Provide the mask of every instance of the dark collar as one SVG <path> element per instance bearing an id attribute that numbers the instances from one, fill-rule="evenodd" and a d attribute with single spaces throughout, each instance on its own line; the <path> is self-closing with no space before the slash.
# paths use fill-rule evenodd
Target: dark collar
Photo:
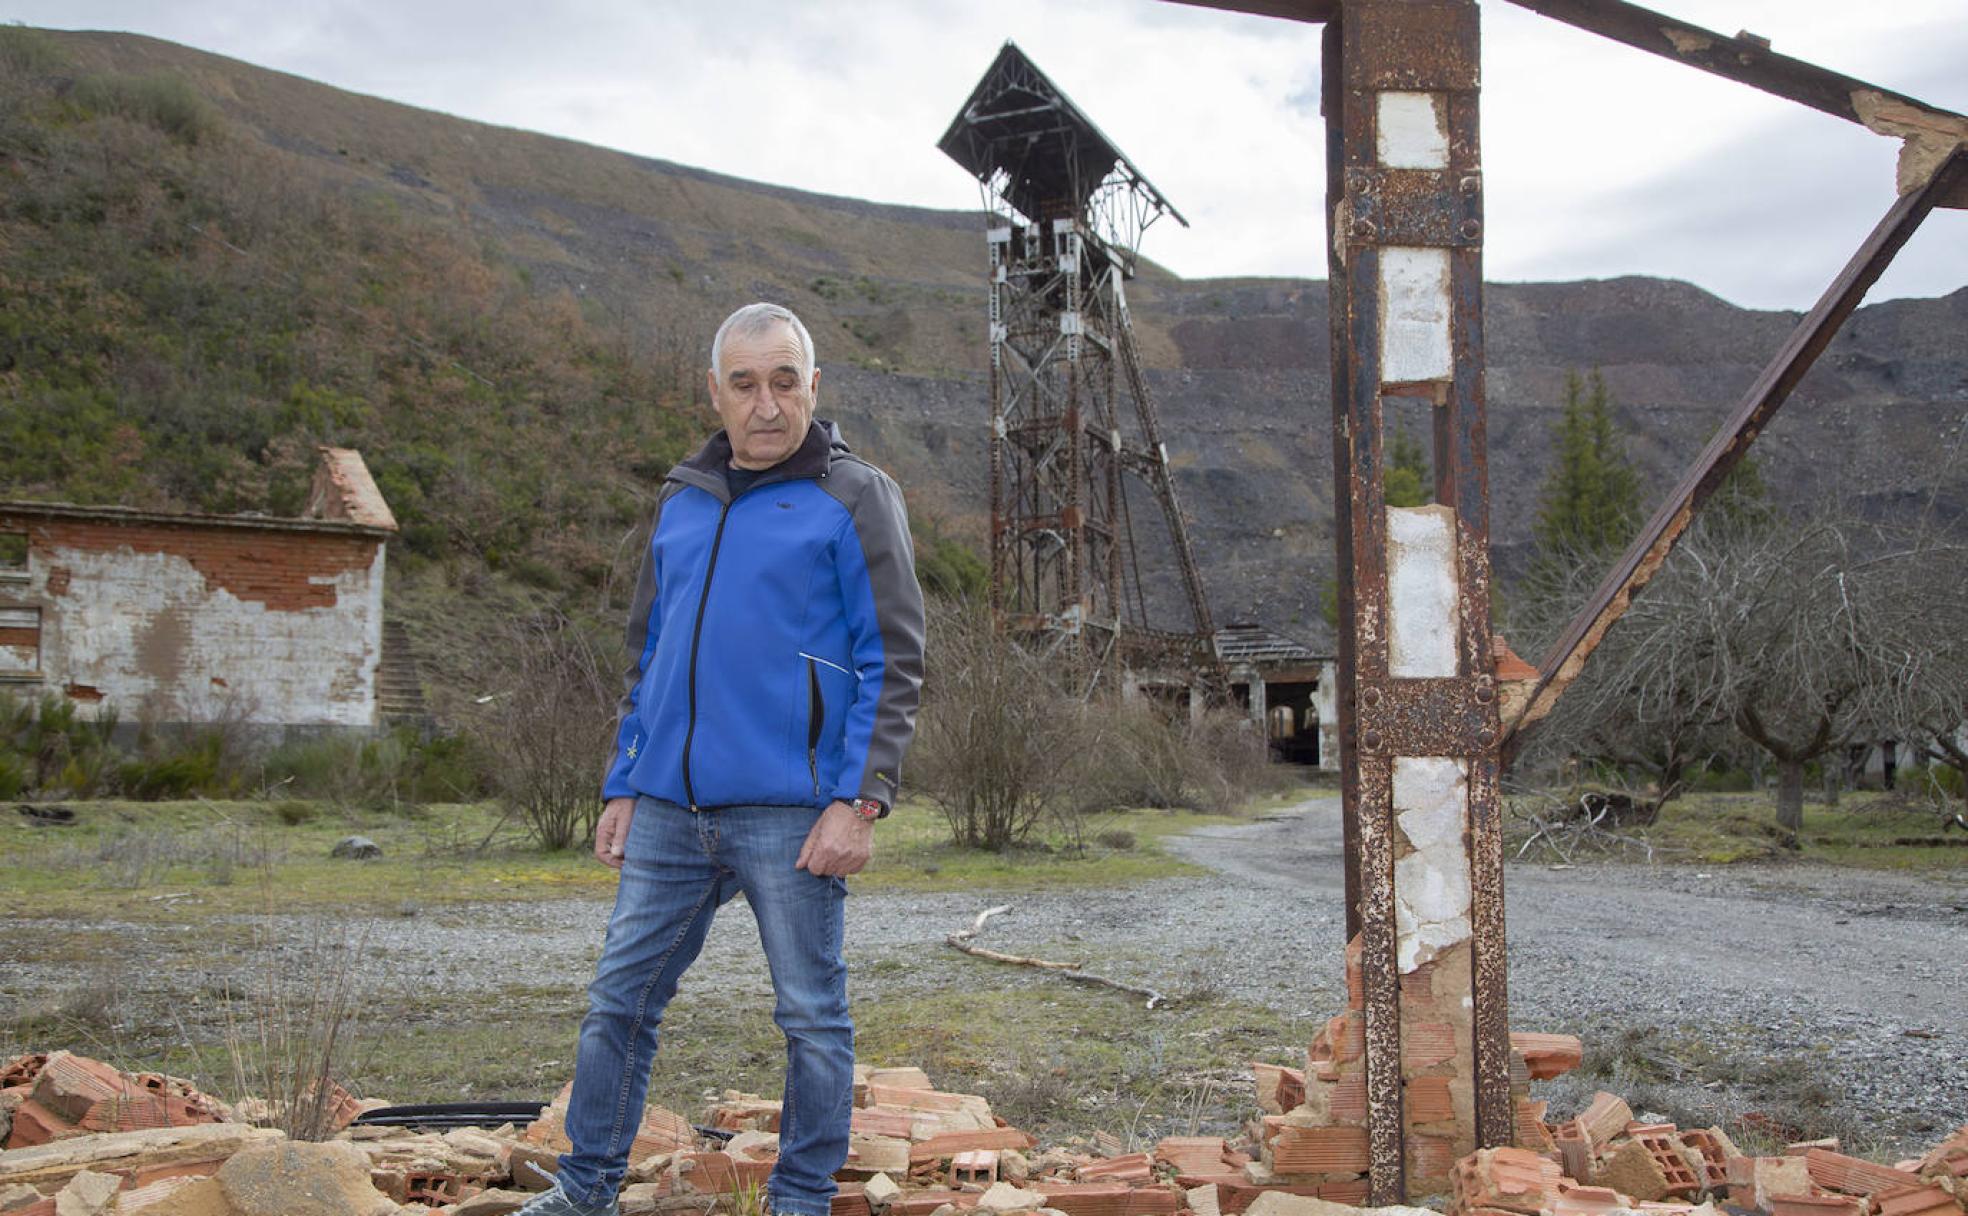
<path id="1" fill-rule="evenodd" d="M 755 484 L 824 477 L 829 470 L 833 440 L 827 426 L 818 420 L 810 420 L 807 432 L 799 447 L 785 459 L 763 471 Z M 732 449 L 726 430 L 720 429 L 695 453 L 676 466 L 669 474 L 669 478 L 702 488 L 723 500 L 729 498 L 725 470 L 731 461 Z"/>

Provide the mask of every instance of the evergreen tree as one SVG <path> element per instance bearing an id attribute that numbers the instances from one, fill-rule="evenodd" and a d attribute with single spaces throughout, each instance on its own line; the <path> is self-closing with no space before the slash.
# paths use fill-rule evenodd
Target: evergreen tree
<path id="1" fill-rule="evenodd" d="M 1397 427 L 1388 442 L 1386 471 L 1384 481 L 1385 502 L 1388 507 L 1412 507 L 1425 505 L 1432 501 L 1432 480 L 1427 453 L 1405 426 Z"/>
<path id="2" fill-rule="evenodd" d="M 1564 408 L 1556 429 L 1556 456 L 1540 493 L 1534 529 L 1534 571 L 1555 575 L 1584 560 L 1607 557 L 1624 547 L 1639 524 L 1639 483 L 1612 423 L 1611 399 L 1601 374 L 1595 369 L 1587 380 L 1572 372 L 1567 379 Z"/>

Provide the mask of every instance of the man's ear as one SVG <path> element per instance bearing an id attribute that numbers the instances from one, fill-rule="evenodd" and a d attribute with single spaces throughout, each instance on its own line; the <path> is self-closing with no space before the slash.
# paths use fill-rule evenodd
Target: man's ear
<path id="1" fill-rule="evenodd" d="M 712 408 L 717 410 L 718 402 L 719 386 L 716 368 L 706 370 L 706 382 Z"/>
<path id="2" fill-rule="evenodd" d="M 809 390 L 810 398 L 817 404 L 818 393 L 818 389 L 821 373 L 820 368 L 816 367 L 813 370 Z"/>

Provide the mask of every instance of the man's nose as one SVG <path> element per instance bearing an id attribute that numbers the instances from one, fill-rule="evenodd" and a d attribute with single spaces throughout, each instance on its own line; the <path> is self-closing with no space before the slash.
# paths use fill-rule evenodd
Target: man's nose
<path id="1" fill-rule="evenodd" d="M 778 418 L 782 412 L 780 404 L 773 392 L 767 390 L 761 394 L 761 399 L 755 409 L 755 415 L 766 422 Z"/>

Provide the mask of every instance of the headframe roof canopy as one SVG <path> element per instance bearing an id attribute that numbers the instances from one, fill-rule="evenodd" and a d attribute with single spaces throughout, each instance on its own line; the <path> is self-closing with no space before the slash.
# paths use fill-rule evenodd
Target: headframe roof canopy
<path id="1" fill-rule="evenodd" d="M 1117 147 L 1014 43 L 1007 41 L 939 142 L 938 147 L 1029 221 L 1086 215 L 1104 185 L 1114 178 L 1153 213 L 1166 213 L 1187 227 L 1188 223 Z"/>

